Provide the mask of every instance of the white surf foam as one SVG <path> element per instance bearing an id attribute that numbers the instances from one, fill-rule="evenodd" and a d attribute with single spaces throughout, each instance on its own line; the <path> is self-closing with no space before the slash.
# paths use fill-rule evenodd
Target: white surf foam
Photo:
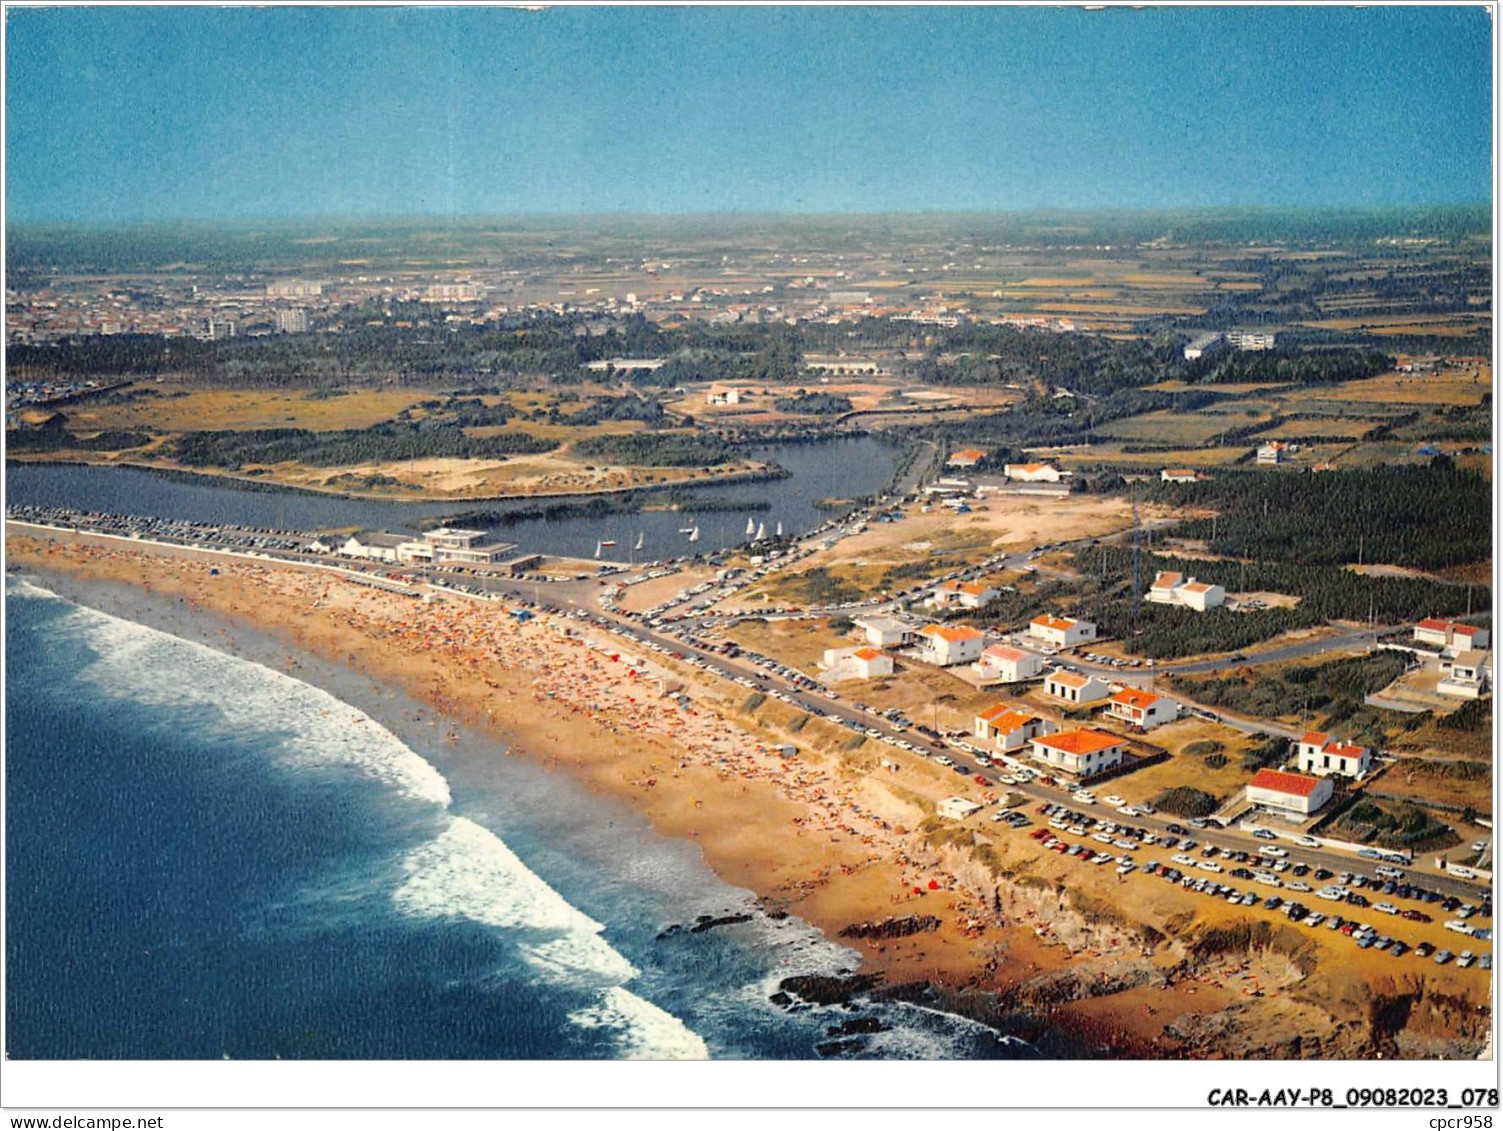
<path id="1" fill-rule="evenodd" d="M 273 669 L 123 619 L 80 607 L 56 627 L 74 629 L 98 658 L 79 674 L 106 694 L 136 703 L 174 708 L 212 708 L 227 731 L 258 731 L 279 739 L 268 750 L 279 763 L 307 767 L 346 767 L 390 786 L 410 797 L 446 807 L 451 802 L 448 783 L 438 770 L 369 716 L 326 692 Z"/>
<path id="2" fill-rule="evenodd" d="M 64 600 L 60 595 L 46 588 L 32 579 L 23 575 L 9 575 L 7 579 L 7 592 L 16 596 L 35 599 L 58 600 Z"/>
<path id="3" fill-rule="evenodd" d="M 230 731 L 284 736 L 270 748 L 273 756 L 285 764 L 315 767 L 343 766 L 380 781 L 406 795 L 447 809 L 452 797 L 443 774 L 373 719 L 328 693 L 268 667 L 76 604 L 53 630 L 74 633 L 97 657 L 80 675 L 109 697 L 173 709 L 212 708 L 217 724 Z M 614 1030 L 621 1056 L 658 1059 L 708 1056 L 705 1043 L 680 1020 L 623 987 L 640 972 L 602 937 L 604 927 L 575 907 L 524 864 L 499 836 L 466 817 L 452 815 L 440 836 L 408 853 L 401 863 L 402 880 L 390 896 L 399 912 L 416 917 L 461 918 L 501 929 L 534 932 L 546 937 L 521 944 L 518 952 L 546 982 L 597 990 L 598 1002 L 570 1019 L 581 1026 Z M 20 596 L 64 599 L 25 578 L 11 577 L 7 581 Z M 340 896 L 358 901 L 359 891 Z"/>
<path id="4" fill-rule="evenodd" d="M 618 1036 L 618 1055 L 623 1059 L 708 1059 L 706 1042 L 675 1017 L 622 987 L 612 987 L 603 991 L 595 1004 L 570 1014 L 570 1020 L 582 1028 L 598 1028 L 614 1030 Z"/>

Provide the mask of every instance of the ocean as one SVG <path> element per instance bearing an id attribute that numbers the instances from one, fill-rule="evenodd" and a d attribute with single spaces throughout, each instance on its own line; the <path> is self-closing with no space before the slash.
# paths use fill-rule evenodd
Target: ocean
<path id="1" fill-rule="evenodd" d="M 599 1059 L 612 1058 L 1017 1057 L 1033 1050 L 994 1029 L 921 1004 L 865 997 L 829 1007 L 771 1001 L 784 977 L 857 971 L 860 957 L 799 920 L 762 915 L 751 893 L 722 883 L 692 845 L 658 836 L 632 811 L 473 734 L 446 740 L 447 727 L 396 693 L 237 628 L 100 585 L 80 604 L 23 575 L 7 575 L 7 1054 L 13 1058 Z M 710 929 L 690 930 L 701 916 L 750 918 Z M 116 615 L 139 600 L 137 620 Z"/>

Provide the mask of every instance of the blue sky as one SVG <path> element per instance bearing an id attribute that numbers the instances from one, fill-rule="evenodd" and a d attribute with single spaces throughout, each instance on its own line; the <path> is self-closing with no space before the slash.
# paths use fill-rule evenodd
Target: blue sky
<path id="1" fill-rule="evenodd" d="M 562 10 L 95 8 L 12 9 L 7 12 L 7 196 L 10 221 L 536 212 L 786 212 L 1264 205 L 1362 205 L 1488 201 L 1491 193 L 1491 27 L 1483 8 L 1082 10 L 1033 8 L 567 9 Z"/>

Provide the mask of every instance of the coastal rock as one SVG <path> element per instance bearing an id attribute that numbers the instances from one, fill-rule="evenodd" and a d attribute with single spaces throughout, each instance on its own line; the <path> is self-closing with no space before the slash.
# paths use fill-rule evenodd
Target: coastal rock
<path id="1" fill-rule="evenodd" d="M 840 937 L 847 938 L 887 940 L 901 938 L 936 929 L 941 925 L 941 919 L 931 915 L 893 917 L 877 922 L 867 922 L 848 925 L 839 932 Z"/>
<path id="2" fill-rule="evenodd" d="M 701 933 L 722 926 L 742 923 L 750 921 L 753 917 L 750 913 L 741 913 L 712 917 L 703 915 L 697 918 L 694 925 L 689 928 L 690 933 Z"/>
<path id="3" fill-rule="evenodd" d="M 848 1003 L 852 997 L 866 993 L 882 983 L 881 974 L 853 974 L 848 976 L 804 975 L 793 976 L 782 980 L 779 984 L 779 991 L 793 996 L 804 1002 L 824 1006 Z"/>
<path id="4" fill-rule="evenodd" d="M 1145 986 L 1161 988 L 1167 984 L 1166 972 L 1148 962 L 1127 962 L 1120 958 L 1076 965 L 1024 983 L 1010 997 L 1017 1003 L 1031 1007 L 1052 1005 L 1110 995 Z"/>

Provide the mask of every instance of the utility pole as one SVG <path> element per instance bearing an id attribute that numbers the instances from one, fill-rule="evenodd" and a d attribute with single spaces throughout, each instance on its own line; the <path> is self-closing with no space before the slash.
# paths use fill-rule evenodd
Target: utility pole
<path id="1" fill-rule="evenodd" d="M 1132 609 L 1132 627 L 1135 634 L 1138 628 L 1141 582 L 1141 525 L 1136 490 L 1135 488 L 1132 494 L 1133 528 L 1133 578 Z"/>

